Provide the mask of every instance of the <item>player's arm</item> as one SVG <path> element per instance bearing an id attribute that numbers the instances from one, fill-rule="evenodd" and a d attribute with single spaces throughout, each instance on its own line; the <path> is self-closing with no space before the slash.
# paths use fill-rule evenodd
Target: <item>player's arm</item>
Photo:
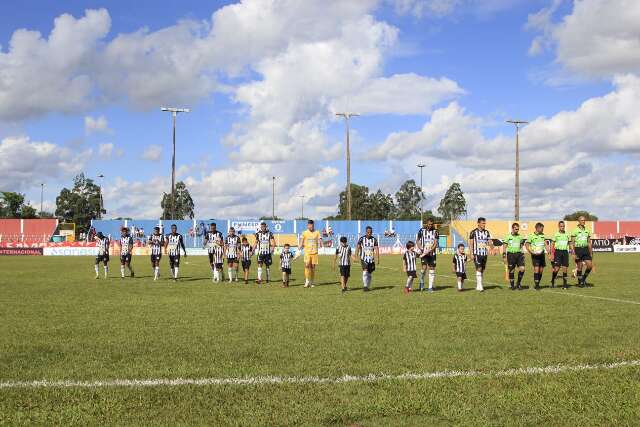
<path id="1" fill-rule="evenodd" d="M 186 257 L 187 257 L 187 253 L 186 248 L 184 242 L 183 236 L 181 235 L 180 234 L 179 240 L 179 244 L 182 249 L 183 249 L 184 255 Z"/>
<path id="2" fill-rule="evenodd" d="M 274 235 L 271 232 L 270 239 L 270 252 L 273 253 L 275 249 L 276 244 Z"/>
<path id="3" fill-rule="evenodd" d="M 134 247 L 133 241 L 134 241 L 132 237 L 129 241 L 128 248 L 128 253 L 132 254 L 133 245 Z"/>
<path id="4" fill-rule="evenodd" d="M 469 250 L 472 255 L 474 253 L 475 245 L 474 237 L 475 233 L 475 230 L 474 230 L 470 233 L 469 238 Z"/>
<path id="5" fill-rule="evenodd" d="M 362 247 L 361 240 L 358 240 L 356 247 L 356 253 L 354 258 L 353 258 L 354 260 L 358 259 L 361 255 Z"/>
<path id="6" fill-rule="evenodd" d="M 452 257 L 452 261 L 451 268 L 453 273 L 457 272 L 455 271 L 456 269 L 455 270 L 456 264 L 456 259 L 455 254 L 453 258 Z"/>
<path id="7" fill-rule="evenodd" d="M 592 242 L 591 235 L 589 235 L 588 238 L 588 247 L 590 256 L 593 257 L 592 246 Z"/>
<path id="8" fill-rule="evenodd" d="M 417 233 L 416 238 L 416 246 L 418 250 L 418 251 L 421 255 L 423 253 L 422 240 L 421 238 L 422 230 L 421 230 Z"/>
<path id="9" fill-rule="evenodd" d="M 406 255 L 407 254 L 403 255 L 402 259 L 403 263 L 403 272 L 407 272 L 407 264 Z"/>
<path id="10" fill-rule="evenodd" d="M 376 258 L 377 265 L 378 264 L 380 264 L 380 259 L 379 246 L 376 238 L 374 245 L 374 251 Z"/>
<path id="11" fill-rule="evenodd" d="M 303 232 L 300 237 L 299 242 L 299 247 L 301 250 L 304 246 L 305 242 L 306 239 L 305 238 L 304 232 Z"/>
<path id="12" fill-rule="evenodd" d="M 527 251 L 527 252 L 532 253 L 531 250 L 531 246 L 528 238 L 527 237 L 524 241 L 524 245 Z"/>
<path id="13" fill-rule="evenodd" d="M 503 250 L 503 254 L 502 254 L 504 259 L 506 260 L 507 255 L 508 241 L 509 240 L 505 239 L 504 238 L 502 246 Z"/>
<path id="14" fill-rule="evenodd" d="M 435 254 L 436 253 L 439 246 L 439 234 L 436 230 L 435 234 L 435 238 L 433 243 L 432 244 L 431 252 Z"/>
<path id="15" fill-rule="evenodd" d="M 571 253 L 575 253 L 575 233 L 572 233 L 570 237 L 569 245 Z"/>
<path id="16" fill-rule="evenodd" d="M 337 262 L 338 256 L 338 248 L 336 248 L 336 251 L 333 260 L 332 268 L 335 270 Z"/>
<path id="17" fill-rule="evenodd" d="M 545 237 L 545 248 L 547 252 L 547 253 L 551 254 L 552 252 L 552 248 L 554 244 L 552 240 L 547 240 Z M 553 243 L 550 243 L 551 242 Z"/>

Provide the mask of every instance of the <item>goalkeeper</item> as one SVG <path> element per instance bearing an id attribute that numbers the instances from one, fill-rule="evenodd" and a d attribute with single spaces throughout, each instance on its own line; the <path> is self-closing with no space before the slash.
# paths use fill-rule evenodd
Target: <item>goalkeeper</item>
<path id="1" fill-rule="evenodd" d="M 546 263 L 546 258 L 545 253 L 546 251 L 550 252 L 549 244 L 544 234 L 544 225 L 539 222 L 535 226 L 535 232 L 527 236 L 525 244 L 527 251 L 531 253 L 531 256 L 534 273 L 535 290 L 540 290 L 540 283 Z"/>

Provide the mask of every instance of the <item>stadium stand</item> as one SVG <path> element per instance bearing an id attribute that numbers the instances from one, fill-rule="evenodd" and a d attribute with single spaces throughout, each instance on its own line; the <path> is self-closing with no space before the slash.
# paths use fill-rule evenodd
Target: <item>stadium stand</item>
<path id="1" fill-rule="evenodd" d="M 45 243 L 50 241 L 58 225 L 58 219 L 0 219 L 0 246 L 4 244 L 19 243 L 27 245 L 39 243 Z"/>

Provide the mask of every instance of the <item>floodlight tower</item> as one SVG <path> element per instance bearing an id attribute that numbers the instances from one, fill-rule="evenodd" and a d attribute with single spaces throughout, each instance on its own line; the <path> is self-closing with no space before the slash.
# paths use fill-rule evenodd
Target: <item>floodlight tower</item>
<path id="1" fill-rule="evenodd" d="M 171 196 L 172 204 L 172 212 L 171 219 L 175 219 L 176 198 L 175 189 L 175 160 L 176 138 L 176 118 L 178 113 L 189 113 L 191 109 L 183 108 L 165 107 L 161 107 L 161 111 L 166 112 L 171 112 L 173 120 L 173 139 L 172 162 L 172 198 Z"/>
<path id="2" fill-rule="evenodd" d="M 519 180 L 520 168 L 519 145 L 519 131 L 520 127 L 529 123 L 529 122 L 521 120 L 507 120 L 506 122 L 514 125 L 516 130 L 516 136 L 515 159 L 515 189 L 514 212 L 514 217 L 515 221 L 519 221 L 520 217 L 520 184 Z"/>
<path id="3" fill-rule="evenodd" d="M 350 143 L 349 120 L 350 118 L 356 116 L 360 116 L 360 114 L 351 112 L 340 112 L 335 114 L 337 115 L 335 116 L 344 117 L 345 121 L 346 155 L 346 169 L 347 185 L 346 189 L 347 207 L 347 220 L 351 220 L 352 203 L 351 194 L 351 182 L 350 159 Z"/>
<path id="4" fill-rule="evenodd" d="M 423 168 L 427 165 L 423 163 L 420 163 L 416 165 L 420 170 L 420 187 L 421 193 L 420 197 L 421 197 L 420 201 L 420 205 L 421 223 L 425 222 L 424 221 L 423 214 L 423 202 L 424 198 L 423 183 Z"/>

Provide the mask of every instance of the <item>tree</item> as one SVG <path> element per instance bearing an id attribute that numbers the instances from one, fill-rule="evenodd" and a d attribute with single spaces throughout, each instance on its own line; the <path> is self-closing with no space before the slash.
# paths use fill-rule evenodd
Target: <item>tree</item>
<path id="1" fill-rule="evenodd" d="M 180 220 L 185 219 L 187 216 L 190 220 L 194 218 L 194 202 L 183 180 L 176 183 L 175 195 L 176 193 L 175 214 L 175 219 Z M 161 207 L 163 211 L 162 219 L 172 219 L 172 205 L 171 194 L 164 193 L 161 202 Z"/>
<path id="2" fill-rule="evenodd" d="M 377 192 L 369 195 L 366 212 L 366 219 L 376 220 L 389 219 L 395 218 L 396 214 L 396 208 L 392 195 L 383 193 L 381 190 L 377 190 Z"/>
<path id="3" fill-rule="evenodd" d="M 366 212 L 368 207 L 369 197 L 369 188 L 365 186 L 361 186 L 357 184 L 352 183 L 351 186 L 352 210 L 351 209 L 352 219 L 366 219 Z M 338 214 L 332 219 L 347 219 L 347 205 L 346 190 L 343 190 L 339 196 Z"/>
<path id="4" fill-rule="evenodd" d="M 72 189 L 63 188 L 56 199 L 56 208 L 55 215 L 66 222 L 72 222 L 76 224 L 76 232 L 79 233 L 88 231 L 92 219 L 99 218 L 106 212 L 101 205 L 101 194 L 100 187 L 94 183 L 92 179 L 86 178 L 83 172 L 74 178 L 74 184 Z"/>
<path id="5" fill-rule="evenodd" d="M 420 211 L 421 203 L 425 198 L 422 190 L 412 178 L 403 183 L 395 194 L 395 197 L 397 205 L 397 219 L 402 220 L 413 220 L 420 219 Z"/>
<path id="6" fill-rule="evenodd" d="M 29 203 L 25 203 L 25 195 L 20 193 L 12 192 L 3 192 L 0 201 L 0 216 L 7 218 L 21 218 L 28 219 L 37 217 L 35 208 L 32 207 Z"/>
<path id="7" fill-rule="evenodd" d="M 587 221 L 597 221 L 598 217 L 597 216 L 586 211 L 579 210 L 570 214 L 565 215 L 564 220 L 567 221 L 577 221 L 580 216 L 584 216 Z"/>
<path id="8" fill-rule="evenodd" d="M 451 221 L 459 218 L 464 214 L 466 214 L 466 202 L 459 183 L 454 183 L 449 188 L 440 202 L 438 209 L 438 213 L 447 221 Z"/>
<path id="9" fill-rule="evenodd" d="M 20 217 L 24 219 L 28 219 L 37 218 L 37 213 L 36 209 L 29 204 L 27 204 L 22 206 L 21 211 L 21 215 Z"/>

